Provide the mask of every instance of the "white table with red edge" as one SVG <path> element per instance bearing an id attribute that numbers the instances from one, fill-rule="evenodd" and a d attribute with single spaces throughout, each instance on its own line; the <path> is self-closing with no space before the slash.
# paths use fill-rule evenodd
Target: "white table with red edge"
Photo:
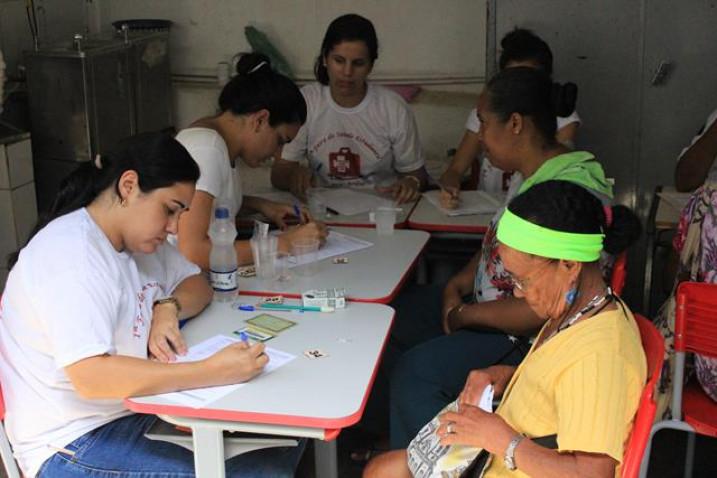
<path id="1" fill-rule="evenodd" d="M 266 342 L 268 346 L 293 354 L 296 358 L 273 372 L 256 378 L 244 386 L 202 408 L 183 406 L 160 396 L 128 398 L 124 404 L 132 411 L 159 415 L 165 421 L 192 429 L 196 472 L 198 478 L 221 478 L 225 476 L 223 430 L 312 438 L 315 440 L 317 477 L 334 478 L 338 476 L 335 439 L 343 428 L 353 425 L 360 420 L 373 382 L 394 315 L 394 310 L 386 305 L 352 302 L 333 313 L 269 311 L 274 315 L 286 318 L 297 323 Z M 212 303 L 210 307 L 188 323 L 182 330 L 188 344 L 192 345 L 219 334 L 232 336 L 232 332 L 246 325 L 245 320 L 261 313 L 235 310 L 228 303 Z M 318 348 L 329 356 L 316 359 L 306 358 L 304 351 Z M 250 302 L 252 297 L 240 296 L 239 301 Z"/>
<path id="2" fill-rule="evenodd" d="M 369 247 L 343 255 L 349 262 L 344 264 L 335 264 L 331 257 L 318 262 L 318 273 L 311 276 L 301 276 L 298 269 L 289 269 L 290 279 L 286 281 L 264 280 L 255 277 L 247 278 L 239 278 L 239 289 L 241 294 L 266 296 L 275 295 L 298 298 L 303 291 L 314 289 L 343 288 L 348 298 L 354 301 L 388 303 L 396 296 L 429 240 L 430 235 L 423 231 L 397 230 L 391 235 L 378 235 L 375 229 L 337 227 L 332 230 L 374 243 Z"/>

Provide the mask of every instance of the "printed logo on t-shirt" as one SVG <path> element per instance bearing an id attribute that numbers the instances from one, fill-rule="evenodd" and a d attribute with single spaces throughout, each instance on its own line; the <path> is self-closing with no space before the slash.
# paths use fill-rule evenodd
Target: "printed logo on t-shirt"
<path id="1" fill-rule="evenodd" d="M 150 297 L 150 303 L 155 295 L 147 292 L 151 289 L 155 289 L 159 290 L 159 283 L 155 281 L 145 284 L 139 292 L 137 292 L 137 308 L 133 322 L 132 333 L 133 337 L 138 338 L 147 337 L 147 321 L 144 310 L 146 308 L 150 310 L 150 313 L 146 316 L 151 316 L 151 303 L 149 306 L 145 301 L 147 297 Z"/>
<path id="2" fill-rule="evenodd" d="M 352 152 L 350 148 L 346 147 L 341 147 L 338 152 L 333 152 L 329 153 L 329 176 L 336 179 L 353 179 L 361 177 L 361 159 L 359 154 Z"/>

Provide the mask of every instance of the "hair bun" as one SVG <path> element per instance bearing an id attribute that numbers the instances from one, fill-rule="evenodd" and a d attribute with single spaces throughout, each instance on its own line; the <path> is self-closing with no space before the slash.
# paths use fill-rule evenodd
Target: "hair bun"
<path id="1" fill-rule="evenodd" d="M 556 113 L 556 116 L 562 117 L 566 117 L 573 113 L 575 109 L 577 99 L 578 89 L 577 85 L 571 82 L 561 84 L 557 82 L 553 83 L 551 99 L 553 107 Z"/>
<path id="2" fill-rule="evenodd" d="M 236 67 L 235 69 L 238 76 L 245 76 L 265 70 L 272 71 L 271 62 L 267 56 L 263 54 L 255 52 L 245 52 L 237 55 L 236 60 Z"/>

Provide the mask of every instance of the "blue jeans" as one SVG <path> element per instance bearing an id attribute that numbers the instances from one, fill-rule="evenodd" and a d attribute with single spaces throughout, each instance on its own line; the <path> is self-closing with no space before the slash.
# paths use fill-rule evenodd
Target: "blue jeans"
<path id="1" fill-rule="evenodd" d="M 458 397 L 471 370 L 484 368 L 495 364 L 518 365 L 525 355 L 526 349 L 510 341 L 507 335 L 502 332 L 493 330 L 468 330 L 464 329 L 423 342 L 402 355 L 393 369 L 390 384 L 390 444 L 392 449 L 405 449 L 421 428 L 443 408 Z"/>
<path id="2" fill-rule="evenodd" d="M 51 478 L 182 478 L 195 476 L 193 453 L 177 445 L 165 442 L 149 440 L 143 436 L 156 418 L 152 415 L 135 414 L 111 422 L 83 435 L 64 448 L 75 452 L 74 457 L 58 452 L 43 464 L 37 476 Z M 226 477 L 292 477 L 305 447 L 305 440 L 301 440 L 297 447 L 268 448 L 245 453 L 226 461 Z"/>

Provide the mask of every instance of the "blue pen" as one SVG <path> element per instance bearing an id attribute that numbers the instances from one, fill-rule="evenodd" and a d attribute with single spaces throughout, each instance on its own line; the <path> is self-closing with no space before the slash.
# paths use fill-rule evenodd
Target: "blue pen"
<path id="1" fill-rule="evenodd" d="M 248 304 L 239 304 L 237 308 L 241 311 L 254 311 L 257 309 L 253 306 Z"/>
<path id="2" fill-rule="evenodd" d="M 298 219 L 300 224 L 304 224 L 303 219 L 300 208 L 297 202 L 293 204 L 294 212 L 295 214 Z"/>
<path id="3" fill-rule="evenodd" d="M 241 341 L 246 344 L 249 345 L 249 340 L 248 336 L 245 331 L 240 331 L 239 336 Z"/>

